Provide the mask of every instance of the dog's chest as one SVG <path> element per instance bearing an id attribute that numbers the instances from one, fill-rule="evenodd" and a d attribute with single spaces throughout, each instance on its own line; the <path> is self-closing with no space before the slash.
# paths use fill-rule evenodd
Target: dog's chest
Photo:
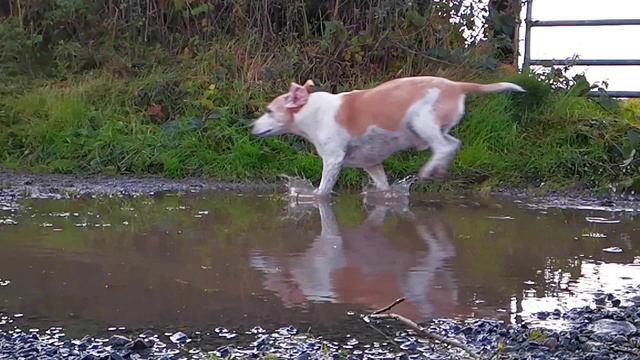
<path id="1" fill-rule="evenodd" d="M 344 164 L 345 167 L 365 167 L 375 165 L 380 163 L 397 151 L 405 150 L 417 146 L 418 139 L 412 132 L 405 128 L 392 132 L 377 128 L 371 128 L 361 135 L 353 138 L 347 143 L 346 154 Z"/>

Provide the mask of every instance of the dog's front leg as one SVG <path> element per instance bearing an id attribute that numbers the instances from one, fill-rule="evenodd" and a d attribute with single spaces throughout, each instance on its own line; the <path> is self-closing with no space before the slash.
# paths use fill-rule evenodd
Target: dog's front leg
<path id="1" fill-rule="evenodd" d="M 325 197 L 330 195 L 334 186 L 337 181 L 341 171 L 344 159 L 344 153 L 339 156 L 332 156 L 332 157 L 323 159 L 323 165 L 322 176 L 321 181 L 319 187 L 315 191 L 315 195 L 321 197 Z"/>

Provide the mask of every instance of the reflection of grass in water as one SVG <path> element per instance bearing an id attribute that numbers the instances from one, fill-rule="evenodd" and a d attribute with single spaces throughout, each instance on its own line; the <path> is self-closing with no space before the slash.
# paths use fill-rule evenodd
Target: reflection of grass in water
<path id="1" fill-rule="evenodd" d="M 362 223 L 367 218 L 367 214 L 362 207 L 362 198 L 358 195 L 352 194 L 345 196 L 341 196 L 338 202 L 332 206 L 337 221 L 340 226 L 356 226 Z"/>
<path id="2" fill-rule="evenodd" d="M 68 212 L 81 214 L 79 217 L 70 216 L 66 219 L 45 217 L 43 221 L 55 224 L 50 228 L 46 228 L 46 241 L 41 242 L 42 247 L 78 251 L 86 251 L 94 247 L 93 242 L 107 239 L 108 243 L 100 246 L 133 246 L 134 242 L 140 241 L 140 234 L 156 231 L 173 233 L 177 241 L 194 241 L 186 234 L 190 232 L 204 232 L 197 237 L 207 240 L 203 243 L 194 244 L 197 256 L 193 263 L 211 264 L 217 253 L 238 249 L 238 241 L 245 242 L 249 241 L 252 245 L 268 247 L 279 246 L 285 247 L 288 240 L 287 222 L 280 219 L 285 209 L 285 203 L 269 197 L 243 196 L 227 193 L 205 193 L 197 196 L 169 194 L 152 197 L 114 199 L 114 198 L 65 200 L 55 201 L 30 199 L 22 205 L 34 208 L 29 213 L 43 214 Z M 42 238 L 33 235 L 35 231 L 42 232 L 36 223 L 42 218 L 38 216 L 32 224 L 24 224 L 19 228 L 23 238 Z M 110 224 L 110 227 L 95 227 L 96 222 Z M 86 228 L 74 226 L 84 222 L 89 224 Z M 195 216 L 201 211 L 207 211 L 199 218 Z M 64 229 L 60 232 L 53 232 L 55 227 Z M 183 235 L 175 236 L 179 230 Z"/>

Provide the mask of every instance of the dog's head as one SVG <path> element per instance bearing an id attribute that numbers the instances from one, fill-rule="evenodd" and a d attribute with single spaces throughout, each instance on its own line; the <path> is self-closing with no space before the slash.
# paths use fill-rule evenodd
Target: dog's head
<path id="1" fill-rule="evenodd" d="M 311 80 L 307 80 L 304 85 L 300 85 L 294 82 L 291 85 L 288 93 L 278 96 L 268 105 L 264 114 L 250 125 L 252 134 L 256 136 L 264 137 L 286 133 L 290 131 L 295 119 L 294 118 L 295 114 L 306 105 L 310 96 L 312 86 L 314 85 Z"/>

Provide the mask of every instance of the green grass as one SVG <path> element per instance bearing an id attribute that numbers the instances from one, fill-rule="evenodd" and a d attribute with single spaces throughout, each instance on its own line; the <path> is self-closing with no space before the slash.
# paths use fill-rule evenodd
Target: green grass
<path id="1" fill-rule="evenodd" d="M 294 74 L 286 71 L 287 55 L 277 52 L 255 54 L 250 61 L 240 62 L 235 53 L 252 45 L 236 40 L 211 44 L 212 50 L 195 57 L 170 59 L 124 76 L 110 67 L 59 78 L 4 77 L 0 89 L 0 165 L 7 168 L 41 172 L 84 174 L 100 173 L 137 175 L 156 174 L 171 178 L 201 176 L 213 179 L 268 182 L 277 181 L 280 174 L 301 175 L 316 182 L 320 179 L 322 163 L 309 143 L 292 136 L 258 139 L 251 136 L 246 125 L 258 116 L 268 101 L 286 89 Z M 433 185 L 442 188 L 464 185 L 473 187 L 520 186 L 543 182 L 553 187 L 581 184 L 601 186 L 620 181 L 631 184 L 637 175 L 624 173 L 618 165 L 626 158 L 611 151 L 626 144 L 628 130 L 638 126 L 637 110 L 631 106 L 606 108 L 595 101 L 564 91 L 552 91 L 551 86 L 532 76 L 502 72 L 479 74 L 472 75 L 480 81 L 514 81 L 530 91 L 526 94 L 488 94 L 471 96 L 467 101 L 467 115 L 453 133 L 462 140 L 462 146 L 452 165 L 453 182 Z M 415 173 L 430 156 L 430 152 L 405 152 L 396 154 L 385 163 L 389 176 L 395 180 Z M 374 78 L 354 77 L 334 86 L 339 88 L 370 87 L 393 76 L 379 73 Z M 369 181 L 362 170 L 346 169 L 339 180 L 339 186 L 359 187 Z M 164 117 L 157 118 L 147 112 L 155 104 L 161 105 Z M 467 79 L 458 72 L 445 70 L 443 76 Z M 265 69 L 275 69 L 277 75 L 265 80 Z M 314 79 L 322 89 L 330 85 Z"/>

